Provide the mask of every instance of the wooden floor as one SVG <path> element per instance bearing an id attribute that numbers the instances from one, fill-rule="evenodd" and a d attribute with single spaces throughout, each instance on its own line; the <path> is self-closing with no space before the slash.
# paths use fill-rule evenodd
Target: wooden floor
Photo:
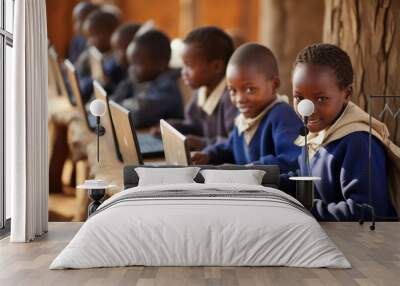
<path id="1" fill-rule="evenodd" d="M 326 223 L 322 225 L 332 239 L 344 253 L 352 264 L 353 268 L 348 270 L 330 269 L 311 269 L 280 267 L 139 267 L 109 268 L 82 270 L 48 270 L 49 265 L 55 257 L 66 245 L 80 227 L 82 223 L 50 223 L 48 234 L 28 244 L 10 244 L 7 237 L 0 241 L 0 286 L 35 285 L 71 286 L 80 285 L 165 285 L 169 286 L 188 285 L 289 285 L 400 285 L 400 223 L 377 223 L 377 229 L 373 232 L 368 229 L 368 225 L 360 226 L 356 223 Z"/>

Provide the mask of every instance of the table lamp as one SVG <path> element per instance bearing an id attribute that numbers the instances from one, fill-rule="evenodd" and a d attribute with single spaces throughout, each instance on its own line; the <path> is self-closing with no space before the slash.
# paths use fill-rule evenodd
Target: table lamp
<path id="1" fill-rule="evenodd" d="M 99 150 L 100 122 L 100 117 L 104 116 L 104 115 L 106 111 L 106 106 L 103 100 L 97 99 L 95 100 L 93 100 L 90 105 L 90 111 L 92 115 L 96 117 L 96 124 L 97 144 L 97 162 L 99 162 Z"/>
<path id="2" fill-rule="evenodd" d="M 310 168 L 308 148 L 308 142 L 307 137 L 309 130 L 307 126 L 309 117 L 314 113 L 314 106 L 313 102 L 307 99 L 303 99 L 297 106 L 298 113 L 302 116 L 303 122 L 303 127 L 299 130 L 300 135 L 305 137 L 304 151 L 304 161 L 306 168 L 306 173 L 304 176 L 296 177 L 291 177 L 288 179 L 296 181 L 296 197 L 307 209 L 311 209 L 313 204 L 314 196 L 314 181 L 322 179 L 318 177 L 312 177 Z"/>
<path id="3" fill-rule="evenodd" d="M 312 101 L 307 99 L 304 99 L 300 101 L 300 102 L 297 106 L 297 110 L 300 115 L 302 116 L 304 125 L 301 129 L 300 131 L 300 135 L 304 136 L 305 140 L 304 149 L 304 160 L 307 171 L 306 177 L 307 176 L 311 176 L 311 174 L 309 162 L 309 158 L 308 147 L 307 136 L 309 132 L 307 125 L 309 116 L 311 116 L 314 112 L 314 105 Z"/>

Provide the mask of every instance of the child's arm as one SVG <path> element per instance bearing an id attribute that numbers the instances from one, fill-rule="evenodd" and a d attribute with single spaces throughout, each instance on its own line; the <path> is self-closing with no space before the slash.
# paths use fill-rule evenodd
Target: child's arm
<path id="1" fill-rule="evenodd" d="M 75 66 L 78 77 L 78 78 L 82 77 L 89 76 L 91 75 L 90 64 L 90 55 L 88 49 L 85 50 L 85 51 L 81 53 L 76 62 L 74 65 Z"/>
<path id="2" fill-rule="evenodd" d="M 205 165 L 209 164 L 209 157 L 207 153 L 201 152 L 192 152 L 191 155 L 191 161 L 193 165 Z"/>
<path id="3" fill-rule="evenodd" d="M 138 93 L 134 95 L 134 97 L 128 100 L 124 100 L 123 103 L 124 107 L 132 111 L 132 120 L 137 128 L 143 128 L 152 126 L 158 123 L 160 119 L 170 117 L 174 112 L 179 115 L 179 110 L 182 109 L 182 104 L 180 96 L 176 86 L 168 84 L 162 84 L 164 85 L 150 87 L 149 91 L 145 94 Z"/>
<path id="4" fill-rule="evenodd" d="M 302 124 L 299 118 L 289 106 L 283 105 L 279 109 L 273 110 L 273 112 L 268 120 L 272 124 L 265 129 L 271 128 L 272 132 L 272 138 L 273 142 L 263 142 L 263 144 L 273 144 L 275 153 L 273 154 L 262 157 L 257 161 L 253 162 L 254 164 L 271 165 L 279 165 L 281 173 L 285 173 L 299 169 L 298 162 L 298 158 L 301 152 L 301 147 L 294 144 L 295 139 L 299 136 L 299 130 Z"/>
<path id="5" fill-rule="evenodd" d="M 368 134 L 365 132 L 357 132 L 344 139 L 348 142 L 341 142 L 346 144 L 346 149 L 342 161 L 337 163 L 341 164 L 340 171 L 340 185 L 341 189 L 337 191 L 342 193 L 343 201 L 327 202 L 321 199 L 316 199 L 313 205 L 312 212 L 317 219 L 322 220 L 339 220 L 350 221 L 358 219 L 360 213 L 357 204 L 369 203 L 369 198 L 368 187 L 369 183 L 368 168 Z M 390 200 L 387 187 L 387 182 L 386 161 L 384 149 L 374 137 L 372 143 L 372 201 L 377 214 L 384 215 L 390 212 Z M 334 186 L 330 186 L 334 192 Z M 325 189 L 329 189 L 328 185 Z"/>
<path id="6" fill-rule="evenodd" d="M 232 131 L 229 138 L 225 141 L 211 145 L 207 146 L 202 152 L 207 153 L 209 158 L 209 163 L 215 165 L 227 163 L 231 163 L 234 164 L 235 162 L 233 151 L 233 133 L 236 131 Z"/>
<path id="7" fill-rule="evenodd" d="M 301 148 L 293 143 L 293 142 L 298 135 L 294 130 L 288 130 L 288 129 L 282 132 L 273 137 L 277 137 L 274 141 L 275 145 L 275 155 L 269 155 L 261 157 L 259 161 L 254 162 L 254 164 L 271 165 L 279 165 L 281 172 L 287 172 L 295 170 L 298 168 L 298 163 L 297 158 L 301 152 Z"/>
<path id="8" fill-rule="evenodd" d="M 78 80 L 79 82 L 79 86 L 84 103 L 86 103 L 90 101 L 93 93 L 93 81 L 91 75 L 87 75 L 82 77 L 81 76 Z"/>
<path id="9" fill-rule="evenodd" d="M 105 77 L 105 82 L 104 84 L 106 89 L 108 93 L 113 93 L 116 88 L 120 82 L 121 82 L 127 77 L 127 73 L 125 69 L 117 63 L 116 59 L 113 57 L 104 62 L 103 66 Z"/>
<path id="10" fill-rule="evenodd" d="M 111 97 L 109 98 L 118 103 L 120 103 L 126 99 L 127 99 L 134 96 L 134 86 L 132 80 L 128 78 L 126 78 L 126 79 L 120 82 L 116 87 L 114 91 L 110 96 Z"/>
<path id="11" fill-rule="evenodd" d="M 203 129 L 201 119 L 200 111 L 199 107 L 197 103 L 198 98 L 197 95 L 194 95 L 191 101 L 186 108 L 185 111 L 184 119 L 182 120 L 177 119 L 169 120 L 168 121 L 171 125 L 179 131 L 184 134 L 191 134 L 199 136 L 203 136 Z"/>

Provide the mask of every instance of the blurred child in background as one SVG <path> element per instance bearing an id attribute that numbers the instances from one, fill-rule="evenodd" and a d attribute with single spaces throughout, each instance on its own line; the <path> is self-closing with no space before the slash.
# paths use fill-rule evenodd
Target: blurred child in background
<path id="1" fill-rule="evenodd" d="M 68 55 L 69 60 L 73 63 L 75 63 L 83 51 L 85 51 L 87 47 L 86 37 L 83 34 L 83 24 L 88 15 L 92 12 L 100 8 L 100 6 L 89 2 L 80 2 L 73 8 L 73 26 L 74 36 L 71 41 L 70 44 Z"/>
<path id="2" fill-rule="evenodd" d="M 186 109 L 184 120 L 173 120 L 168 122 L 181 132 L 187 135 L 189 145 L 192 150 L 199 150 L 203 148 L 207 145 L 227 138 L 233 126 L 233 121 L 237 111 L 235 107 L 230 101 L 228 92 L 226 88 L 225 77 L 226 66 L 234 49 L 231 38 L 222 30 L 216 27 L 209 26 L 195 29 L 188 34 L 184 41 L 184 45 L 182 53 L 183 62 L 182 77 L 185 83 L 196 92 Z"/>
<path id="3" fill-rule="evenodd" d="M 123 106 L 132 112 L 132 118 L 134 123 L 137 128 L 148 127 L 158 124 L 160 119 L 177 118 L 182 118 L 183 114 L 183 108 L 182 97 L 178 86 L 179 70 L 169 68 L 169 63 L 171 55 L 171 51 L 169 38 L 163 33 L 157 30 L 151 30 L 134 39 L 128 47 L 127 52 L 127 59 L 129 63 L 129 77 L 118 85 L 115 91 L 110 98 Z"/>

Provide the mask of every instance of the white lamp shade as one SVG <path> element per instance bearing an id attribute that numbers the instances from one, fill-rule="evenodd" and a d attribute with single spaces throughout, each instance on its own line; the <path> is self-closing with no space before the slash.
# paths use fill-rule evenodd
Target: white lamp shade
<path id="1" fill-rule="evenodd" d="M 90 111 L 92 114 L 93 115 L 97 117 L 100 116 L 100 117 L 104 116 L 104 115 L 106 111 L 106 106 L 104 101 L 99 99 L 95 99 L 97 100 L 93 100 L 90 105 Z"/>
<path id="2" fill-rule="evenodd" d="M 304 99 L 300 101 L 297 106 L 298 113 L 303 117 L 308 117 L 312 115 L 314 111 L 314 105 L 312 101 L 307 99 Z"/>

